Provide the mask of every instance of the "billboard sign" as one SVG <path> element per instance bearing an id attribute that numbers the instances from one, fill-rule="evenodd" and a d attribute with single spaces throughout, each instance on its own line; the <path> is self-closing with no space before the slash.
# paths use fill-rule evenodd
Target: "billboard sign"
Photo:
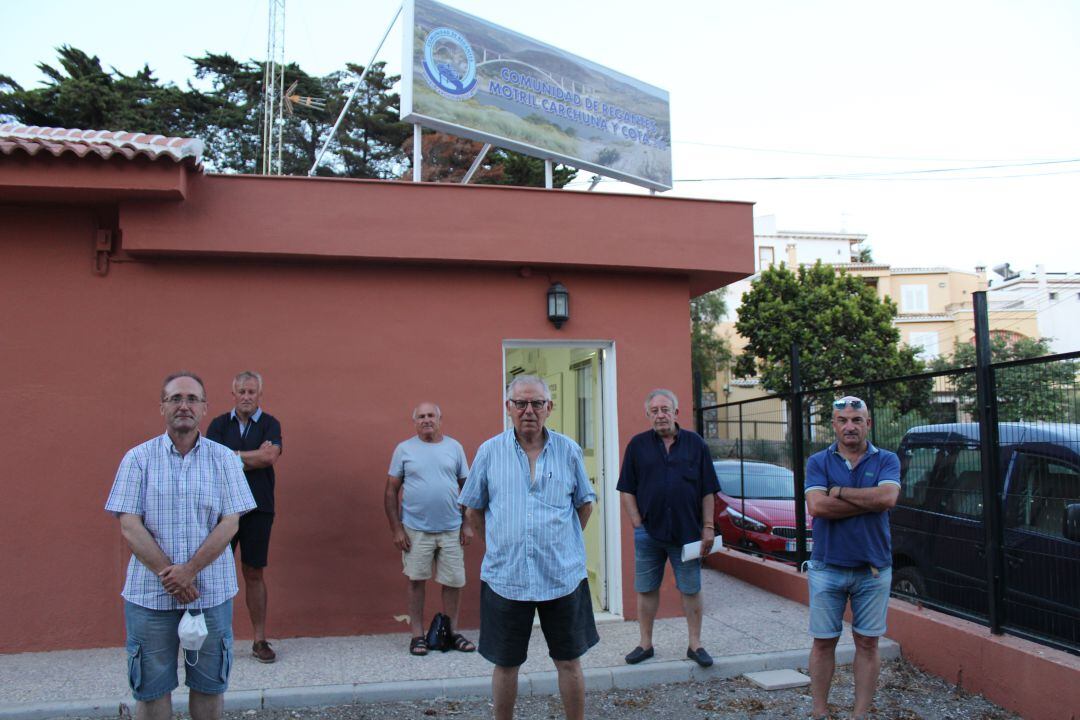
<path id="1" fill-rule="evenodd" d="M 657 190 L 671 189 L 670 113 L 667 92 L 561 50 L 431 0 L 408 0 L 405 5 L 405 32 L 401 102 L 402 120 L 553 161 Z"/>

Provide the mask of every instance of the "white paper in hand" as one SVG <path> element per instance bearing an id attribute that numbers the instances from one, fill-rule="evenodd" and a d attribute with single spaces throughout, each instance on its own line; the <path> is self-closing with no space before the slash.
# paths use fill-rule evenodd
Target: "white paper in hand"
<path id="1" fill-rule="evenodd" d="M 681 560 L 686 561 L 695 558 L 700 557 L 701 553 L 701 541 L 694 541 L 684 545 L 682 549 Z M 710 550 L 709 554 L 715 553 L 721 550 L 723 546 L 721 536 L 717 535 Z"/>

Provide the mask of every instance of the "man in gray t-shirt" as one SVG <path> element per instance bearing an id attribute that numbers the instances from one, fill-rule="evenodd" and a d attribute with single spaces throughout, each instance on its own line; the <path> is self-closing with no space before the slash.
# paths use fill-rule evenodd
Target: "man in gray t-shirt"
<path id="1" fill-rule="evenodd" d="M 391 459 L 384 498 L 384 506 L 395 546 L 402 551 L 404 573 L 409 580 L 408 604 L 411 629 L 410 654 L 426 655 L 429 650 L 424 633 L 423 613 L 426 581 L 431 578 L 433 564 L 436 568 L 435 580 L 442 586 L 443 613 L 450 618 L 452 629 L 457 626 L 461 587 L 465 584 L 464 556 L 463 547 L 471 542 L 473 532 L 468 523 L 463 524 L 458 503 L 458 495 L 468 473 L 468 466 L 462 445 L 441 433 L 441 411 L 435 403 L 423 402 L 412 412 L 417 435 L 397 445 Z M 460 634 L 451 630 L 452 647 L 463 652 L 475 651 L 475 645 Z"/>

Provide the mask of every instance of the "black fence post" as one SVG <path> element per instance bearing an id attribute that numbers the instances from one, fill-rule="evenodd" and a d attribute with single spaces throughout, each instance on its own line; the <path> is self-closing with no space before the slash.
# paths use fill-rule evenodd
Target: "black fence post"
<path id="1" fill-rule="evenodd" d="M 793 343 L 791 353 L 791 378 L 790 427 L 792 431 L 792 468 L 794 476 L 795 524 L 796 536 L 796 556 L 797 566 L 801 572 L 804 563 L 807 559 L 806 516 L 804 478 L 803 412 L 798 343 Z"/>
<path id="2" fill-rule="evenodd" d="M 740 461 L 744 461 L 744 444 L 743 437 L 744 439 L 743 418 L 743 406 L 740 402 L 738 406 L 738 442 L 737 440 L 738 457 Z"/>
<path id="3" fill-rule="evenodd" d="M 987 563 L 988 621 L 992 633 L 1001 635 L 1004 616 L 1004 593 L 1003 522 L 1000 489 L 1001 480 L 997 400 L 994 369 L 991 364 L 991 349 L 986 291 L 973 292 L 976 360 L 977 404 L 979 419 L 982 476 L 983 514 Z"/>

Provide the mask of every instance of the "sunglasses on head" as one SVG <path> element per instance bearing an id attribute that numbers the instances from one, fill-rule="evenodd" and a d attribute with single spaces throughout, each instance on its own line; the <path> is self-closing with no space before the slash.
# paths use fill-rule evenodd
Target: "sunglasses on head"
<path id="1" fill-rule="evenodd" d="M 858 410 L 864 408 L 864 403 L 862 400 L 855 398 L 845 398 L 833 402 L 833 407 L 838 410 L 841 410 L 849 406 L 853 409 Z"/>

